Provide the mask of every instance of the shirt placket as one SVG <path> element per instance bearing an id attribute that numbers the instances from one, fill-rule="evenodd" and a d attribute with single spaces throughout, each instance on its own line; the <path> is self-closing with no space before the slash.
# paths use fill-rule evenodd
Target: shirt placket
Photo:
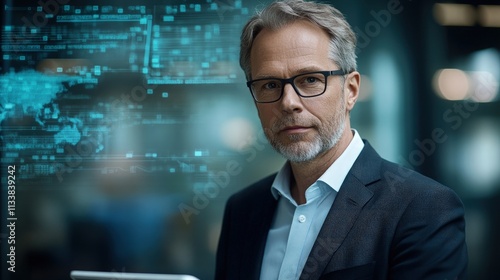
<path id="1" fill-rule="evenodd" d="M 306 204 L 296 206 L 293 217 L 289 235 L 285 254 L 278 279 L 283 280 L 298 279 L 299 270 L 298 265 L 302 256 L 304 244 L 310 229 L 313 216 L 317 205 L 316 204 L 321 193 L 320 189 L 315 184 L 306 190 Z M 295 253 L 300 251 L 300 254 Z M 295 252 L 293 254 L 289 252 Z"/>

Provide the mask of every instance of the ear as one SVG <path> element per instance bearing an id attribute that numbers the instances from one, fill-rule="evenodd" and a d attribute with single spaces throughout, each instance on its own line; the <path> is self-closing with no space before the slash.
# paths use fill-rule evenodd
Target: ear
<path id="1" fill-rule="evenodd" d="M 346 100 L 346 107 L 347 111 L 351 111 L 353 108 L 356 102 L 359 95 L 360 83 L 361 76 L 360 76 L 359 72 L 355 71 L 347 75 L 345 82 L 344 93 L 346 97 L 345 102 Z"/>

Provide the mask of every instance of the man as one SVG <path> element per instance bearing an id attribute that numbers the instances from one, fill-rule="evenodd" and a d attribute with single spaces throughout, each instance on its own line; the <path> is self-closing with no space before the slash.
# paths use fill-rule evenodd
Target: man
<path id="1" fill-rule="evenodd" d="M 356 71 L 355 36 L 341 13 L 329 5 L 293 0 L 273 3 L 251 19 L 244 28 L 241 40 L 240 64 L 245 72 L 264 132 L 272 146 L 288 160 L 278 173 L 260 181 L 232 196 L 226 206 L 217 255 L 216 279 L 460 279 L 465 277 L 467 261 L 463 204 L 453 191 L 422 175 L 382 159 L 356 130 L 351 129 L 349 115 L 359 94 L 360 74 Z"/>

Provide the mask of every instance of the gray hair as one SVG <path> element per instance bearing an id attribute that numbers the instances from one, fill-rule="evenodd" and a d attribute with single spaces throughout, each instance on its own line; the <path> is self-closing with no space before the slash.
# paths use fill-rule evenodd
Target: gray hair
<path id="1" fill-rule="evenodd" d="M 307 20 L 315 24 L 327 32 L 330 38 L 330 48 L 329 57 L 334 62 L 342 69 L 350 72 L 356 70 L 356 37 L 349 24 L 342 13 L 335 8 L 327 4 L 323 4 L 298 0 L 286 0 L 272 3 L 262 10 L 257 12 L 247 23 L 244 28 L 241 36 L 240 55 L 240 65 L 245 73 L 247 80 L 251 80 L 251 74 L 250 55 L 253 42 L 258 33 L 265 28 L 273 30 L 277 30 L 286 25 L 298 20 Z"/>

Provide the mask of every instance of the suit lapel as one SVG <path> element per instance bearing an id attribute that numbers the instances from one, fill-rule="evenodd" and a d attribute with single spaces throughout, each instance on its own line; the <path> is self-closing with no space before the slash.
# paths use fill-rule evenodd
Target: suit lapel
<path id="1" fill-rule="evenodd" d="M 256 207 L 257 211 L 253 211 L 249 213 L 249 227 L 247 233 L 247 237 L 245 240 L 246 243 L 245 250 L 241 253 L 244 254 L 243 260 L 244 268 L 240 279 L 259 279 L 265 247 L 269 230 L 274 216 L 277 204 L 277 200 L 271 195 L 271 186 L 275 176 L 270 176 L 270 179 L 263 182 L 262 187 L 263 192 L 258 196 L 262 198 L 260 206 Z"/>
<path id="2" fill-rule="evenodd" d="M 381 159 L 366 141 L 365 146 L 346 177 L 328 214 L 309 255 L 301 275 L 300 279 L 319 279 L 329 261 L 342 243 L 346 237 L 366 203 L 370 200 L 374 194 L 365 186 L 379 179 L 379 172 Z"/>

